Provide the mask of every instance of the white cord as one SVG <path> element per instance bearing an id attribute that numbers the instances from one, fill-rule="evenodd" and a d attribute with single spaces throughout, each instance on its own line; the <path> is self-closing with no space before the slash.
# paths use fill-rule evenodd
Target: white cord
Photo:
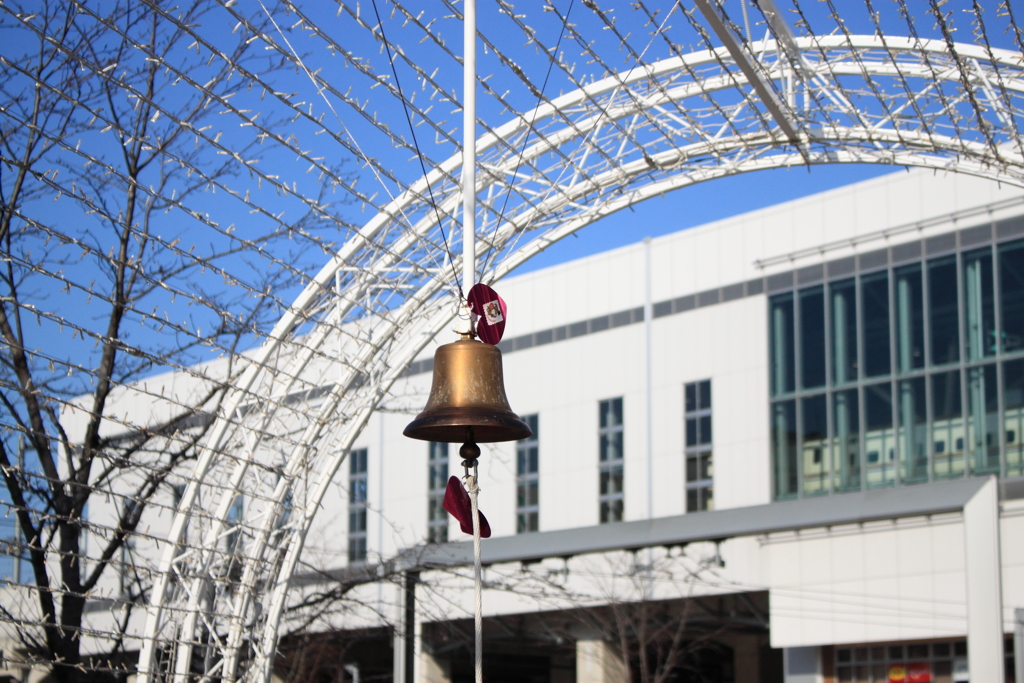
<path id="1" fill-rule="evenodd" d="M 471 500 L 471 510 L 473 522 L 474 548 L 475 602 L 475 679 L 476 683 L 482 683 L 483 679 L 482 670 L 482 574 L 481 551 L 481 533 L 478 502 L 479 487 L 477 483 L 478 477 L 478 466 L 474 461 L 473 475 L 467 477 L 468 489 Z"/>

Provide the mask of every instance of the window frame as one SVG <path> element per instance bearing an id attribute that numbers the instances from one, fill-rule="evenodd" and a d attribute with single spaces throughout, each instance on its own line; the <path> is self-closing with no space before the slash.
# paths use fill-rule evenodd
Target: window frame
<path id="1" fill-rule="evenodd" d="M 520 418 L 529 426 L 532 432 L 532 436 L 516 441 L 516 534 L 529 533 L 539 531 L 539 415 L 535 413 L 528 415 L 524 415 Z M 531 487 L 535 490 L 536 503 L 530 504 L 528 495 L 524 496 L 524 490 L 528 492 Z M 534 448 L 537 456 L 533 459 L 530 452 Z"/>
<path id="2" fill-rule="evenodd" d="M 427 543 L 446 543 L 448 539 L 448 513 L 443 509 L 443 502 L 449 476 L 449 444 L 444 442 L 430 442 L 428 446 L 428 484 Z"/>
<path id="3" fill-rule="evenodd" d="M 919 254 L 901 259 L 893 246 L 881 261 L 872 254 L 869 264 L 858 260 L 852 272 L 844 265 L 841 273 L 801 281 L 767 292 L 769 415 L 779 403 L 796 401 L 797 492 L 779 491 L 776 452 L 769 453 L 773 501 L 814 494 L 805 490 L 802 401 L 824 392 L 827 412 L 826 464 L 829 493 L 913 484 L 996 473 L 1002 477 L 1024 471 L 1022 449 L 1010 440 L 1011 423 L 1019 418 L 1007 405 L 1010 362 L 1024 359 L 1024 344 L 1015 349 L 1005 341 L 1004 308 L 1021 306 L 1020 288 L 1007 287 L 1003 277 L 1004 256 L 1024 247 L 1019 229 L 1003 235 L 1001 220 L 968 229 L 973 233 L 990 228 L 990 236 L 961 243 L 924 240 Z M 826 386 L 804 389 L 797 369 L 794 390 L 780 391 L 776 381 L 776 359 L 792 352 L 794 366 L 801 366 L 800 342 L 805 338 L 800 307 L 801 295 L 823 285 L 825 294 Z M 863 281 L 884 276 L 888 282 L 889 338 L 889 373 L 866 378 Z M 833 370 L 833 298 L 840 288 L 853 282 L 856 304 L 857 377 L 839 385 Z M 881 383 L 890 385 L 893 459 L 879 476 L 881 463 L 868 463 L 867 388 Z M 859 481 L 839 482 L 837 469 L 847 453 L 838 451 L 835 396 L 844 389 L 857 391 Z M 907 310 L 922 319 L 915 323 L 924 359 L 920 367 L 903 367 L 899 361 L 899 294 L 896 280 L 906 274 L 920 282 L 920 293 Z M 982 292 L 984 322 L 983 353 L 968 354 L 968 264 L 985 261 L 976 268 L 984 280 L 974 288 Z M 955 417 L 940 417 L 937 381 L 947 372 L 959 376 L 959 411 Z M 903 387 L 924 380 L 924 444 L 928 463 L 922 459 L 916 431 L 922 406 L 905 404 Z M 936 365 L 936 345 L 946 338 L 955 324 L 956 359 Z M 935 286 L 956 294 L 956 315 L 934 308 L 933 295 Z M 777 330 L 776 306 L 792 306 L 785 330 Z M 784 339 L 791 349 L 775 348 L 779 339 Z M 937 453 L 940 439 L 946 447 L 943 453 Z M 968 430 L 974 429 L 977 436 L 969 438 Z M 919 470 L 927 466 L 926 478 Z"/>
<path id="4" fill-rule="evenodd" d="M 368 448 L 351 449 L 348 457 L 350 461 L 348 483 L 348 518 L 347 551 L 349 564 L 362 564 L 366 562 L 367 552 L 368 470 Z"/>
<path id="5" fill-rule="evenodd" d="M 622 396 L 599 401 L 598 409 L 599 475 L 599 523 L 604 524 L 624 521 L 624 417 L 624 400 Z M 607 458 L 606 446 L 612 442 L 613 438 L 618 443 L 617 458 Z M 614 415 L 618 415 L 619 421 L 615 424 L 603 424 L 605 415 Z M 619 490 L 609 491 L 617 481 Z M 617 409 L 611 409 L 617 405 Z"/>
<path id="6" fill-rule="evenodd" d="M 712 383 L 710 379 L 684 383 L 684 449 L 685 509 L 686 513 L 713 510 L 713 419 L 712 415 L 713 399 Z M 688 393 L 692 387 L 694 392 L 695 404 L 692 411 L 688 401 Z M 706 418 L 708 426 L 708 440 L 704 442 L 703 425 Z M 706 407 L 702 406 L 702 397 L 705 386 L 708 395 Z M 694 427 L 695 441 L 691 444 L 689 440 L 691 423 Z M 707 468 L 702 467 L 705 457 L 709 463 Z M 693 471 L 697 476 L 691 479 L 691 461 Z M 709 469 L 711 476 L 700 476 Z M 695 497 L 695 504 L 691 506 L 691 497 Z"/>

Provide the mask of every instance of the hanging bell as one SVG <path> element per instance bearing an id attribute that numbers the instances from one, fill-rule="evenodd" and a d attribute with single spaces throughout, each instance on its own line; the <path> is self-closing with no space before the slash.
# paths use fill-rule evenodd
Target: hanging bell
<path id="1" fill-rule="evenodd" d="M 437 442 L 493 443 L 522 439 L 532 435 L 530 428 L 511 410 L 504 390 L 501 351 L 495 346 L 477 341 L 465 333 L 459 341 L 437 347 L 434 359 L 432 386 L 425 409 L 404 429 L 404 435 L 411 438 Z"/>

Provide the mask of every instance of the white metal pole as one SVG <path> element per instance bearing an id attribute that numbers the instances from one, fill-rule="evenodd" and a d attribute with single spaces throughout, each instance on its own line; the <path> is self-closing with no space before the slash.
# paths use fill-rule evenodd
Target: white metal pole
<path id="1" fill-rule="evenodd" d="M 465 0 L 464 21 L 464 58 L 463 173 L 463 292 L 467 297 L 470 289 L 476 283 L 475 262 L 475 209 L 476 119 L 476 7 L 475 0 Z"/>

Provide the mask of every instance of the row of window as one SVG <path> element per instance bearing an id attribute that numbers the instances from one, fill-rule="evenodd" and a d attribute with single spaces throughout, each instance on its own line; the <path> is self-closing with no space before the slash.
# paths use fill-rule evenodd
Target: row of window
<path id="1" fill-rule="evenodd" d="M 710 380 L 685 384 L 686 508 L 688 512 L 713 509 L 713 484 Z M 624 509 L 624 425 L 623 398 L 599 401 L 599 482 L 598 501 L 600 523 L 622 522 Z M 534 414 L 522 417 L 531 429 L 533 436 L 516 442 L 516 534 L 539 530 L 539 416 Z M 349 459 L 349 509 L 348 554 L 350 564 L 366 560 L 367 480 L 367 449 L 352 450 Z M 429 542 L 443 543 L 448 541 L 448 515 L 442 506 L 449 473 L 449 443 L 430 443 L 428 453 L 428 494 L 427 537 Z"/>
<path id="2" fill-rule="evenodd" d="M 772 466 L 774 497 L 780 499 L 986 474 L 1024 475 L 1020 433 L 1024 417 L 1024 239 L 863 274 L 774 296 L 769 301 Z"/>

